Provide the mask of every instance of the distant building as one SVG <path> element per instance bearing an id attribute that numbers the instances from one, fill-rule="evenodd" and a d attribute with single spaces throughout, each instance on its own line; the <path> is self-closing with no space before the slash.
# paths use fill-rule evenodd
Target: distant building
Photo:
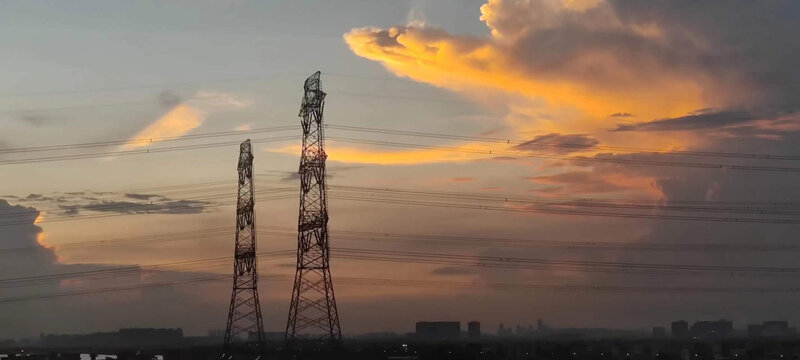
<path id="1" fill-rule="evenodd" d="M 481 322 L 476 321 L 472 321 L 468 323 L 468 337 L 472 339 L 478 338 L 481 336 L 480 323 Z"/>
<path id="2" fill-rule="evenodd" d="M 655 338 L 662 338 L 666 337 L 666 328 L 664 327 L 653 327 L 652 332 L 652 336 Z"/>
<path id="3" fill-rule="evenodd" d="M 459 338 L 461 330 L 460 327 L 460 322 L 442 321 L 437 321 L 435 322 L 417 322 L 415 329 L 416 330 L 415 334 L 418 339 L 430 341 L 455 340 Z"/>
<path id="4" fill-rule="evenodd" d="M 691 326 L 690 331 L 691 336 L 697 338 L 712 339 L 727 338 L 733 336 L 733 326 L 732 322 L 723 319 L 715 321 L 700 321 L 696 322 Z"/>
<path id="5" fill-rule="evenodd" d="M 760 325 L 756 324 L 748 326 L 748 336 L 753 337 L 785 337 L 794 335 L 795 331 L 795 328 L 790 328 L 788 322 L 784 321 L 766 321 Z"/>
<path id="6" fill-rule="evenodd" d="M 538 319 L 537 322 L 537 331 L 540 333 L 544 333 L 550 330 L 550 328 L 540 319 Z"/>
<path id="7" fill-rule="evenodd" d="M 671 323 L 671 336 L 675 338 L 689 338 L 689 327 L 688 322 L 682 320 L 678 320 L 680 321 L 675 321 Z"/>
<path id="8" fill-rule="evenodd" d="M 182 343 L 184 339 L 182 329 L 127 328 L 123 328 L 116 332 L 97 333 L 76 335 L 41 335 L 39 341 L 39 345 L 51 347 L 80 346 L 98 346 L 119 347 L 136 346 L 134 347 L 149 346 L 177 345 Z"/>
<path id="9" fill-rule="evenodd" d="M 763 326 L 758 324 L 750 324 L 752 325 L 748 325 L 748 336 L 751 337 L 762 337 L 763 331 Z"/>
<path id="10" fill-rule="evenodd" d="M 791 332 L 787 321 L 765 321 L 763 324 L 762 336 L 769 337 L 784 337 L 789 336 Z"/>
<path id="11" fill-rule="evenodd" d="M 268 341 L 283 340 L 285 339 L 285 332 L 272 332 L 266 331 L 262 333 L 263 339 Z M 257 341 L 258 337 L 257 336 L 258 332 L 250 331 L 247 337 L 248 341 Z M 224 337 L 224 332 L 223 335 Z"/>
<path id="12" fill-rule="evenodd" d="M 503 323 L 500 323 L 499 326 L 497 333 L 498 336 L 512 336 L 512 329 L 510 328 L 505 328 Z"/>

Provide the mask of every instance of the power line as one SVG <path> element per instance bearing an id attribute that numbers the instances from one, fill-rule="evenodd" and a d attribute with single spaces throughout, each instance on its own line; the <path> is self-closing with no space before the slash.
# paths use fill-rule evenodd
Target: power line
<path id="1" fill-rule="evenodd" d="M 154 153 L 203 149 L 228 146 L 234 145 L 238 145 L 238 141 L 227 141 L 223 142 L 179 146 L 154 148 L 135 150 L 105 152 L 101 152 L 85 154 L 80 154 L 57 156 L 42 157 L 36 158 L 14 159 L 0 161 L 0 165 L 5 165 L 26 164 L 57 161 L 108 157 L 124 156 L 129 155 L 138 155 Z M 264 138 L 251 140 L 254 143 L 262 143 L 278 141 L 293 140 L 297 137 L 289 136 Z"/>
<path id="2" fill-rule="evenodd" d="M 489 266 L 493 263 L 504 265 L 540 266 L 544 269 L 559 265 L 572 266 L 574 270 L 587 271 L 596 271 L 600 269 L 618 268 L 625 270 L 654 270 L 719 272 L 800 274 L 800 268 L 795 268 L 764 266 L 733 266 L 677 264 L 616 262 L 601 261 L 569 260 L 476 255 L 422 252 L 352 248 L 344 248 L 336 247 L 337 256 L 345 254 L 354 258 L 399 260 L 406 261 L 449 261 L 460 262 L 472 266 Z"/>
<path id="3" fill-rule="evenodd" d="M 520 158 L 536 158 L 582 162 L 595 162 L 625 165 L 641 165 L 732 170 L 783 172 L 800 172 L 800 168 L 768 166 L 686 162 L 682 161 L 669 161 L 599 157 L 573 156 L 564 155 L 500 150 L 467 148 L 360 139 L 343 137 L 330 137 L 329 139 L 348 143 L 445 151 Z M 226 136 L 273 131 L 284 131 L 292 128 L 286 126 L 250 130 L 207 133 L 160 139 L 137 139 L 34 147 L 3 149 L 0 153 L 18 153 L 40 151 L 65 150 L 114 145 L 149 143 L 157 140 L 170 141 Z M 199 149 L 229 145 L 233 142 L 221 142 L 190 145 L 181 147 L 146 149 L 123 151 L 18 159 L 0 160 L 0 165 L 21 164 L 66 160 L 141 154 L 147 153 Z M 645 151 L 654 152 L 659 155 L 685 155 L 713 157 L 743 158 L 765 160 L 800 160 L 800 156 L 772 154 L 757 154 L 689 151 L 660 152 L 656 149 L 621 147 L 606 147 L 627 151 Z M 440 134 L 429 134 L 416 132 L 337 125 L 330 125 L 331 129 L 377 133 L 464 140 L 474 140 L 507 143 L 511 143 L 510 139 L 491 138 Z M 293 140 L 293 137 L 282 137 L 259 139 L 253 140 L 259 142 Z M 573 147 L 578 144 L 539 143 L 538 145 L 557 147 Z M 514 141 L 522 144 L 519 140 Z"/>
<path id="4" fill-rule="evenodd" d="M 143 266 L 136 265 L 70 272 L 53 273 L 10 278 L 4 278 L 0 279 L 0 288 L 36 285 L 43 282 L 54 281 L 58 281 L 66 279 L 93 279 L 125 276 L 133 274 L 175 271 L 183 271 L 203 269 L 224 265 L 229 265 L 231 261 L 231 257 L 218 257 L 214 258 L 199 259 Z M 259 257 L 265 258 L 287 256 L 293 255 L 293 250 L 279 250 L 281 251 L 263 252 L 258 254 Z"/>
<path id="5" fill-rule="evenodd" d="M 164 83 L 156 83 L 137 85 L 128 85 L 105 87 L 99 87 L 80 89 L 56 90 L 28 92 L 12 93 L 4 93 L 0 94 L 0 98 L 5 97 L 32 97 L 71 94 L 95 92 L 101 92 L 105 93 L 112 92 L 141 89 L 160 88 L 177 87 L 182 86 L 212 84 L 232 82 L 259 81 L 273 79 L 277 77 L 302 76 L 298 74 L 288 74 L 282 73 L 263 76 L 233 77 L 231 78 L 213 79 L 200 81 L 191 81 Z"/>
<path id="6" fill-rule="evenodd" d="M 439 253 L 373 249 L 336 247 L 333 250 L 338 258 L 362 261 L 384 261 L 417 264 L 428 264 L 470 267 L 522 269 L 585 272 L 604 272 L 608 273 L 677 275 L 696 274 L 704 272 L 720 272 L 737 274 L 788 275 L 798 276 L 800 268 L 765 266 L 739 266 L 616 262 L 604 261 L 569 260 Z M 44 282 L 68 279 L 93 279 L 126 276 L 132 274 L 175 271 L 199 270 L 229 264 L 231 259 L 227 257 L 218 257 L 142 266 L 128 266 L 71 272 L 53 273 L 0 279 L 0 288 L 37 285 Z M 258 258 L 292 257 L 295 253 L 291 250 L 276 251 L 257 253 Z"/>
<path id="7" fill-rule="evenodd" d="M 525 238 L 475 237 L 432 234 L 415 234 L 342 230 L 333 230 L 332 235 L 338 241 L 358 241 L 395 243 L 399 241 L 412 242 L 419 244 L 443 244 L 475 246 L 473 245 L 489 246 L 531 248 L 553 248 L 571 250 L 602 250 L 688 252 L 799 252 L 800 247 L 792 244 L 736 244 L 714 243 L 699 244 L 683 243 L 652 244 L 621 242 L 574 242 Z M 228 226 L 192 231 L 145 235 L 133 237 L 60 243 L 55 245 L 59 250 L 102 248 L 150 243 L 160 243 L 178 241 L 198 240 L 208 238 L 221 239 L 220 235 L 230 234 L 231 230 Z M 270 226 L 257 229 L 260 236 L 284 236 L 290 238 L 296 237 L 296 229 L 287 227 Z M 42 250 L 41 245 L 11 248 L 0 248 L 0 255 L 16 252 Z"/>
<path id="8" fill-rule="evenodd" d="M 647 210 L 729 213 L 768 215 L 800 215 L 800 211 L 779 210 L 750 206 L 739 207 L 735 206 L 691 205 L 647 204 L 598 200 L 567 200 L 532 198 L 515 195 L 498 195 L 475 193 L 431 191 L 368 187 L 362 186 L 338 186 L 334 185 L 330 187 L 337 190 L 351 191 L 360 193 L 371 192 L 393 195 L 399 195 L 413 197 L 419 196 L 425 199 L 432 197 L 455 199 L 498 202 L 510 204 L 530 204 L 544 206 L 569 207 L 609 208 L 618 209 Z"/>
<path id="9" fill-rule="evenodd" d="M 637 219 L 699 221 L 710 222 L 741 223 L 780 224 L 800 224 L 800 219 L 743 218 L 739 217 L 720 217 L 689 215 L 640 214 L 632 213 L 598 212 L 579 210 L 535 208 L 521 208 L 517 209 L 498 206 L 481 205 L 460 203 L 450 203 L 426 201 L 397 199 L 375 198 L 364 196 L 338 196 L 331 196 L 335 199 L 392 204 L 414 205 L 421 206 L 466 209 L 509 212 L 530 213 L 537 213 L 555 215 L 573 215 Z"/>
<path id="10" fill-rule="evenodd" d="M 497 194 L 458 192 L 427 191 L 397 188 L 338 185 L 330 185 L 332 189 L 380 192 L 393 192 L 417 194 L 425 196 L 432 195 L 440 195 L 444 197 L 466 198 L 475 197 L 492 201 L 530 201 L 534 202 L 543 201 L 554 204 L 574 206 L 587 203 L 593 207 L 596 203 L 600 206 L 613 205 L 635 205 L 645 210 L 654 209 L 672 209 L 674 204 L 681 205 L 677 208 L 701 211 L 707 208 L 714 211 L 730 209 L 734 212 L 751 212 L 756 214 L 789 213 L 792 211 L 774 210 L 775 209 L 792 209 L 800 206 L 800 202 L 780 201 L 712 201 L 679 199 L 657 200 L 617 198 L 544 198 L 524 196 L 512 194 Z M 90 193 L 100 195 L 107 193 L 145 193 L 158 192 L 157 196 L 174 196 L 178 194 L 221 191 L 225 193 L 232 188 L 226 185 L 235 183 L 235 178 L 225 180 L 211 181 L 130 189 L 100 191 Z M 268 187 L 263 190 L 271 193 L 283 191 L 295 191 L 294 187 Z M 255 181 L 270 186 L 287 184 L 283 181 L 258 179 Z M 50 215 L 54 213 L 67 211 L 63 209 L 38 209 Z M 18 211 L 0 212 L 0 217 L 5 214 L 22 215 L 28 216 L 27 212 L 22 214 Z M 120 205 L 120 207 L 135 206 L 143 206 L 138 204 Z M 74 193 L 83 194 L 83 190 L 75 192 L 66 192 L 66 194 Z M 181 199 L 181 200 L 200 199 L 199 197 Z M 271 172 L 281 172 L 273 170 Z"/>
<path id="11" fill-rule="evenodd" d="M 506 138 L 471 136 L 437 133 L 409 131 L 345 125 L 327 124 L 327 128 L 344 131 L 407 136 L 430 138 L 486 142 L 541 147 L 594 150 L 604 150 L 638 152 L 645 152 L 658 155 L 669 155 L 715 157 L 769 160 L 800 160 L 800 156 L 789 155 L 721 152 L 675 150 L 665 151 L 660 149 L 650 148 L 598 145 L 574 143 L 557 143 L 545 141 L 521 140 Z"/>
<path id="12" fill-rule="evenodd" d="M 393 197 L 367 196 L 363 194 L 364 188 L 356 188 L 360 193 L 353 195 L 333 193 L 331 197 L 337 199 L 368 202 L 453 208 L 514 212 L 540 213 L 558 215 L 573 215 L 649 219 L 697 221 L 740 223 L 789 224 L 800 224 L 800 219 L 780 218 L 724 217 L 718 217 L 703 215 L 684 215 L 650 214 L 619 212 L 593 211 L 574 209 L 575 205 L 579 207 L 583 205 L 593 205 L 577 203 L 559 207 L 545 206 L 518 208 L 511 208 L 504 206 L 487 205 L 458 202 L 436 202 L 428 200 L 431 196 L 472 200 L 481 200 L 481 198 L 455 194 L 451 193 L 411 191 L 402 191 L 394 190 Z M 1 222 L 0 226 L 24 224 L 30 224 L 29 219 L 19 221 Z M 173 207 L 164 207 L 169 210 L 198 208 L 196 205 L 182 205 Z M 118 214 L 93 214 L 83 216 L 83 218 L 92 218 L 114 216 Z M 278 195 L 263 200 L 274 200 L 290 198 L 296 195 Z M 710 208 L 698 208 L 691 211 L 702 212 L 710 211 L 715 212 L 725 212 Z M 125 204 L 119 206 L 139 206 L 145 208 L 153 206 L 149 204 Z M 61 221 L 75 217 L 45 219 L 42 221 Z M 616 207 L 627 209 L 643 209 L 630 205 Z M 384 189 L 376 189 L 369 191 L 382 192 L 392 192 L 392 190 Z M 593 204 L 595 206 L 614 207 L 614 204 Z M 227 195 L 216 195 L 205 198 L 208 199 Z M 690 211 L 688 207 L 683 207 L 680 211 Z M 419 195 L 426 195 L 423 199 L 419 201 Z M 766 211 L 756 213 L 770 215 Z M 502 200 L 504 204 L 513 202 Z M 220 206 L 228 203 L 214 204 Z M 499 199 L 491 199 L 495 201 L 502 201 Z"/>
<path id="13" fill-rule="evenodd" d="M 46 218 L 36 223 L 41 223 L 61 221 L 78 220 L 103 218 L 139 214 L 165 214 L 164 212 L 158 211 L 154 211 L 152 212 L 132 212 L 108 214 L 95 214 L 59 217 L 55 218 Z M 257 201 L 266 201 L 288 199 L 292 199 L 296 198 L 296 195 L 292 195 L 288 196 L 284 195 L 276 195 L 278 196 L 266 197 L 262 197 Z M 19 221 L 0 222 L 0 227 L 19 225 L 31 225 L 31 220 L 21 220 Z M 171 206 L 164 209 L 172 211 L 176 210 L 197 209 L 196 205 L 181 205 L 177 206 Z M 214 206 L 222 206 L 235 204 L 235 202 L 223 202 L 219 203 L 213 203 Z"/>
<path id="14" fill-rule="evenodd" d="M 114 212 L 134 214 L 139 213 L 169 213 L 175 210 L 204 210 L 205 206 L 215 206 L 220 204 L 208 201 L 223 198 L 234 198 L 236 194 L 227 187 L 199 189 L 166 193 L 172 195 L 188 192 L 203 193 L 210 190 L 211 194 L 205 195 L 185 197 L 178 199 L 165 198 L 159 201 L 138 202 L 134 203 L 125 201 L 114 200 L 110 201 L 106 200 L 85 205 L 60 205 L 60 209 L 38 209 L 41 214 L 46 214 L 45 220 L 39 222 L 53 221 L 52 215 L 62 215 L 58 218 L 64 217 L 73 218 L 80 217 L 75 212 L 80 210 L 98 212 Z M 7 218 L 28 218 L 32 217 L 32 212 L 6 211 L 0 213 L 0 219 Z M 293 188 L 268 188 L 263 190 L 265 194 L 273 195 L 289 191 L 297 191 Z M 273 199 L 272 195 L 265 199 Z"/>
<path id="15" fill-rule="evenodd" d="M 642 165 L 668 167 L 681 167 L 705 169 L 779 172 L 800 173 L 800 168 L 768 166 L 702 163 L 675 161 L 666 161 L 635 159 L 628 159 L 604 157 L 566 156 L 551 154 L 537 154 L 514 152 L 507 152 L 484 149 L 464 148 L 386 141 L 378 141 L 340 137 L 329 137 L 328 139 L 342 142 L 390 147 L 407 148 L 467 153 L 492 157 L 533 158 L 593 163 L 606 163 L 622 165 Z"/>
<path id="16" fill-rule="evenodd" d="M 45 151 L 70 150 L 97 147 L 129 145 L 151 144 L 157 142 L 187 140 L 237 135 L 251 134 L 267 132 L 277 132 L 290 130 L 294 130 L 293 127 L 287 126 L 270 127 L 247 130 L 240 130 L 191 134 L 173 137 L 149 138 L 140 138 L 125 140 L 117 140 L 97 142 L 43 146 L 0 149 L 0 154 L 38 152 Z"/>
<path id="17" fill-rule="evenodd" d="M 579 285 L 477 282 L 442 281 L 355 277 L 337 277 L 338 283 L 346 285 L 363 286 L 438 288 L 478 289 L 489 289 L 503 291 L 524 291 L 539 290 L 572 291 L 617 292 L 668 293 L 795 293 L 800 292 L 800 288 L 790 287 L 713 287 L 705 286 L 701 287 L 681 286 L 635 286 Z M 0 298 L 0 303 L 9 303 L 33 301 L 75 296 L 99 294 L 153 288 L 169 287 L 218 281 L 229 280 L 230 275 L 217 275 L 174 281 L 157 282 L 145 284 L 101 288 L 12 297 Z M 266 281 L 291 281 L 291 274 L 261 274 L 259 280 Z"/>

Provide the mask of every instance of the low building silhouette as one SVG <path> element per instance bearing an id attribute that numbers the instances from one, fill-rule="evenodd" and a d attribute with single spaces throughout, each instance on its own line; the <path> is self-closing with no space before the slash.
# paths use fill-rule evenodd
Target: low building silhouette
<path id="1" fill-rule="evenodd" d="M 415 335 L 419 340 L 431 341 L 454 340 L 459 339 L 461 330 L 460 326 L 460 322 L 446 321 L 436 321 L 432 322 L 416 322 Z"/>
<path id="2" fill-rule="evenodd" d="M 708 339 L 715 339 L 728 338 L 733 335 L 733 325 L 731 321 L 720 319 L 722 320 L 710 321 L 700 321 L 696 322 L 691 326 L 690 331 L 691 336 L 695 338 Z"/>
<path id="3" fill-rule="evenodd" d="M 680 321 L 675 321 L 671 323 L 671 336 L 675 338 L 688 338 L 690 334 L 689 331 L 689 327 L 688 322 L 683 320 L 678 320 Z"/>
<path id="4" fill-rule="evenodd" d="M 666 337 L 666 328 L 664 327 L 653 327 L 652 332 L 652 336 L 655 338 L 662 338 Z"/>
<path id="5" fill-rule="evenodd" d="M 476 321 L 472 321 L 468 323 L 468 337 L 472 339 L 478 338 L 481 336 L 480 323 L 481 322 Z"/>
<path id="6" fill-rule="evenodd" d="M 793 336 L 796 332 L 796 328 L 790 328 L 787 321 L 766 321 L 761 324 L 748 325 L 748 336 L 753 337 L 768 337 L 772 338 Z"/>
<path id="7" fill-rule="evenodd" d="M 150 346 L 171 345 L 180 344 L 184 339 L 183 332 L 181 328 L 173 329 L 141 328 L 123 328 L 116 332 L 102 332 L 87 334 L 63 335 L 42 335 L 39 340 L 39 344 L 46 347 L 66 347 L 89 346 L 124 347 L 131 346 Z"/>

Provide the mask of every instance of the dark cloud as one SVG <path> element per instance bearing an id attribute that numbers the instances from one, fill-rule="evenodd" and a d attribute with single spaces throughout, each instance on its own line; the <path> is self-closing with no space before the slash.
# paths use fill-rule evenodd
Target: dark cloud
<path id="1" fill-rule="evenodd" d="M 80 209 L 91 211 L 131 214 L 135 213 L 162 214 L 195 214 L 203 212 L 209 203 L 204 201 L 190 200 L 171 200 L 154 203 L 142 203 L 123 201 L 103 201 L 80 206 Z"/>
<path id="2" fill-rule="evenodd" d="M 439 267 L 431 271 L 431 275 L 468 275 L 475 274 L 475 270 L 471 268 L 467 267 L 451 266 L 446 266 L 442 267 Z"/>
<path id="3" fill-rule="evenodd" d="M 688 130 L 693 130 L 723 127 L 753 121 L 757 119 L 750 113 L 746 111 L 719 111 L 717 112 L 706 112 L 674 118 L 660 119 L 648 122 L 633 124 L 625 124 L 619 125 L 612 131 L 665 131 Z"/>
<path id="4" fill-rule="evenodd" d="M 49 300 L 46 307 L 36 301 L 24 301 L 4 304 L 0 309 L 0 318 L 5 323 L 14 323 L 13 327 L 0 327 L 0 338 L 28 337 L 43 333 L 85 333 L 104 328 L 118 328 L 127 324 L 142 324 L 155 327 L 176 327 L 176 319 L 180 319 L 179 327 L 194 327 L 199 331 L 213 327 L 226 310 L 224 297 L 208 296 L 199 301 L 197 296 L 176 288 L 161 288 L 155 289 L 143 289 L 127 292 L 123 296 L 83 297 L 60 297 Z M 4 279 L 55 274 L 80 273 L 121 268 L 133 271 L 140 267 L 135 265 L 75 264 L 64 264 L 59 261 L 53 248 L 44 246 L 39 239 L 44 231 L 33 222 L 40 212 L 35 208 L 9 204 L 6 200 L 0 200 L 0 214 L 14 214 L 20 224 L 4 228 L 0 235 L 0 249 L 21 250 L 12 254 L 3 254 L 2 266 Z M 75 281 L 41 281 L 21 283 L 3 291 L 2 298 L 35 297 L 45 294 L 57 294 L 123 286 L 136 286 L 149 283 L 168 282 L 207 277 L 214 275 L 203 271 L 194 272 L 161 270 L 148 272 L 146 276 L 75 277 Z M 223 290 L 214 287 L 220 284 L 201 284 L 196 285 L 204 288 L 199 293 L 214 294 Z M 216 314 L 205 319 L 196 314 Z"/>
<path id="5" fill-rule="evenodd" d="M 660 33 L 660 42 L 677 52 L 675 65 L 684 65 L 699 69 L 716 83 L 713 92 L 722 92 L 733 103 L 760 104 L 784 103 L 795 104 L 800 97 L 800 68 L 796 66 L 800 59 L 800 53 L 793 50 L 800 48 L 800 37 L 796 36 L 800 29 L 800 22 L 796 21 L 800 13 L 800 2 L 789 0 L 761 1 L 735 0 L 720 2 L 710 1 L 656 0 L 610 0 L 615 13 L 624 24 L 636 26 L 656 26 Z"/>
<path id="6" fill-rule="evenodd" d="M 18 257 L 4 257 L 3 261 L 4 277 L 12 277 L 9 275 L 17 271 L 26 269 L 29 262 L 36 263 L 45 268 L 57 261 L 53 250 L 41 246 L 38 241 L 38 236 L 42 233 L 42 229 L 33 223 L 40 213 L 36 208 L 17 205 L 11 205 L 8 201 L 0 199 L 0 213 L 4 216 L 8 216 L 14 219 L 15 226 L 5 226 L 0 234 L 0 248 L 8 249 L 21 248 L 30 249 L 31 253 Z"/>
<path id="7" fill-rule="evenodd" d="M 669 83 L 671 78 L 691 79 L 702 85 L 709 101 L 720 106 L 752 106 L 770 104 L 793 104 L 796 109 L 800 95 L 800 53 L 793 50 L 800 48 L 800 21 L 800 3 L 792 0 L 758 1 L 740 0 L 724 1 L 644 0 L 610 0 L 609 3 L 582 11 L 554 11 L 552 4 L 544 1 L 495 1 L 491 6 L 492 15 L 488 22 L 496 33 L 514 41 L 509 44 L 510 64 L 536 78 L 568 79 L 602 88 L 614 87 L 621 89 L 647 85 L 640 81 L 645 77 L 650 84 Z M 595 61 L 594 56 L 602 56 L 605 60 Z M 658 29 L 649 33 L 641 29 Z"/>
<path id="8" fill-rule="evenodd" d="M 49 122 L 49 118 L 42 115 L 36 114 L 24 114 L 19 116 L 20 120 L 30 125 L 35 127 L 39 127 L 45 125 Z"/>
<path id="9" fill-rule="evenodd" d="M 36 194 L 30 194 L 23 198 L 15 197 L 17 201 L 24 202 L 51 203 L 58 207 L 66 216 L 73 216 L 78 215 L 83 211 L 132 214 L 137 213 L 164 214 L 194 214 L 204 212 L 211 203 L 206 201 L 193 200 L 171 199 L 163 195 L 130 193 L 118 194 L 111 192 L 68 192 L 70 193 Z M 101 198 L 85 195 L 87 194 L 102 194 Z M 141 200 L 139 201 L 129 201 L 125 199 Z"/>
<path id="10" fill-rule="evenodd" d="M 279 181 L 284 182 L 299 182 L 300 180 L 300 176 L 298 172 L 290 171 L 285 171 L 281 177 Z"/>
<path id="11" fill-rule="evenodd" d="M 176 106 L 182 102 L 181 97 L 177 94 L 171 91 L 165 90 L 158 94 L 158 101 L 162 106 L 170 108 Z"/>
<path id="12" fill-rule="evenodd" d="M 363 168 L 365 167 L 361 165 L 337 165 L 333 164 L 335 165 L 328 165 L 326 169 L 335 172 L 340 172 L 354 170 L 355 170 Z"/>
<path id="13" fill-rule="evenodd" d="M 584 151 L 592 148 L 598 145 L 599 141 L 587 135 L 577 134 L 564 135 L 555 133 L 542 135 L 530 140 L 514 146 L 512 149 L 536 152 L 547 152 L 561 154 L 567 154 L 575 152 Z"/>
<path id="14" fill-rule="evenodd" d="M 673 118 L 660 119 L 648 122 L 633 124 L 622 124 L 612 131 L 685 131 L 728 128 L 744 125 L 758 121 L 772 122 L 780 121 L 782 117 L 791 116 L 795 116 L 790 107 L 761 107 L 763 108 L 748 110 L 736 110 L 732 109 L 726 110 L 705 109 L 696 111 L 684 116 Z M 798 121 L 794 117 L 791 121 Z"/>
<path id="15" fill-rule="evenodd" d="M 125 197 L 138 200 L 148 200 L 156 198 L 162 198 L 162 196 L 153 194 L 141 194 L 131 193 L 127 193 L 126 192 Z"/>
<path id="16" fill-rule="evenodd" d="M 59 205 L 59 207 L 63 212 L 63 214 L 67 216 L 71 216 L 78 215 L 80 211 L 81 207 L 80 205 Z"/>
<path id="17" fill-rule="evenodd" d="M 21 200 L 26 201 L 48 201 L 55 200 L 55 198 L 38 194 L 32 193 L 23 198 L 21 198 Z"/>
<path id="18" fill-rule="evenodd" d="M 609 115 L 609 117 L 633 117 L 634 115 L 630 113 L 623 112 L 620 112 L 616 113 Z"/>

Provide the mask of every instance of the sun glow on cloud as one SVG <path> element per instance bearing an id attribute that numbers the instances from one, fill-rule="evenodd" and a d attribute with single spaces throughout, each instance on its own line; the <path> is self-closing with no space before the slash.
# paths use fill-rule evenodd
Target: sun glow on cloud
<path id="1" fill-rule="evenodd" d="M 453 147 L 453 151 L 440 149 L 429 149 L 388 151 L 379 149 L 370 149 L 337 145 L 334 141 L 327 145 L 328 160 L 345 163 L 353 163 L 383 165 L 403 165 L 426 164 L 446 162 L 466 162 L 491 157 L 490 149 L 480 144 L 469 144 Z M 299 155 L 301 148 L 295 145 L 266 150 L 279 153 Z"/>
<path id="2" fill-rule="evenodd" d="M 515 134 L 538 133 L 589 133 L 605 142 L 636 146 L 646 145 L 667 149 L 682 148 L 695 139 L 684 137 L 669 139 L 653 134 L 620 134 L 607 131 L 617 122 L 608 115 L 622 112 L 636 114 L 626 122 L 642 122 L 665 117 L 679 116 L 704 106 L 702 88 L 697 76 L 688 71 L 676 71 L 672 65 L 660 57 L 657 30 L 622 24 L 604 1 L 523 1 L 491 0 L 481 7 L 482 19 L 489 28 L 491 37 L 479 37 L 452 35 L 441 29 L 424 26 L 397 26 L 386 29 L 367 27 L 354 29 L 344 35 L 344 40 L 355 54 L 380 63 L 395 75 L 457 91 L 480 102 L 486 90 L 524 96 L 532 101 L 528 103 L 514 103 L 506 124 Z M 556 33 L 555 38 L 545 38 L 550 32 Z M 587 20 L 578 24 L 576 19 Z"/>
<path id="3" fill-rule="evenodd" d="M 174 137 L 181 136 L 198 127 L 203 123 L 203 114 L 198 110 L 190 106 L 181 104 L 175 107 L 144 129 L 133 138 L 138 139 L 152 139 L 155 141 L 162 138 Z M 130 149 L 147 146 L 150 142 L 140 141 L 124 144 L 123 148 Z"/>
<path id="4" fill-rule="evenodd" d="M 35 217 L 34 224 L 38 224 L 42 221 L 44 220 L 46 212 L 44 211 L 40 211 L 36 218 Z"/>
<path id="5" fill-rule="evenodd" d="M 250 101 L 239 99 L 230 94 L 204 91 L 199 91 L 197 96 L 183 103 L 177 104 L 166 113 L 135 135 L 131 140 L 136 140 L 123 145 L 122 149 L 133 149 L 147 146 L 162 139 L 182 136 L 199 127 L 203 124 L 208 114 L 218 111 L 242 109 L 251 105 Z"/>

